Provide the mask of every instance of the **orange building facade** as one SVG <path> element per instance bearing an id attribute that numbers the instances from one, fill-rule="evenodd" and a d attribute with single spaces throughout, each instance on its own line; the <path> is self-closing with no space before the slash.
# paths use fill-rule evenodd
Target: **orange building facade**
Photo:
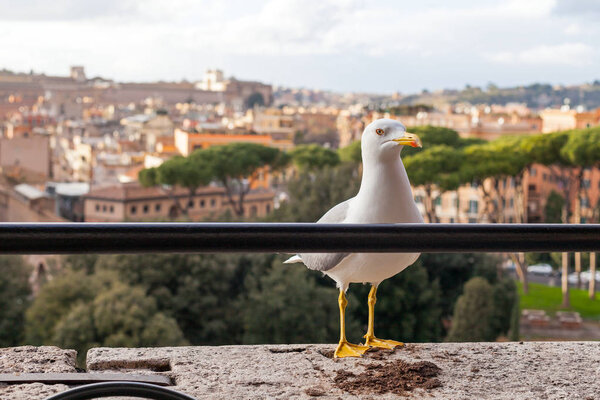
<path id="1" fill-rule="evenodd" d="M 206 187 L 198 189 L 191 200 L 187 189 L 179 188 L 170 193 L 159 187 L 144 188 L 137 183 L 131 183 L 92 190 L 84 197 L 84 217 L 86 222 L 163 221 L 177 220 L 185 217 L 181 210 L 187 208 L 188 212 L 187 218 L 193 221 L 201 221 L 215 219 L 228 211 L 233 213 L 224 189 L 220 187 Z M 274 191 L 260 189 L 252 191 L 245 196 L 244 217 L 264 217 L 273 210 Z"/>

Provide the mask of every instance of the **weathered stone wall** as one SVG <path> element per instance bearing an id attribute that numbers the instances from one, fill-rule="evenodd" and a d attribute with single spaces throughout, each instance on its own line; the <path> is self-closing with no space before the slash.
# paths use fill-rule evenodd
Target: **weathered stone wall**
<path id="1" fill-rule="evenodd" d="M 347 398 L 374 399 L 413 398 L 448 399 L 600 399 L 600 342 L 512 342 L 508 343 L 468 343 L 410 344 L 393 352 L 387 351 L 368 352 L 362 359 L 331 359 L 334 345 L 295 345 L 147 348 L 99 348 L 90 350 L 87 359 L 88 372 L 131 372 L 170 376 L 174 384 L 172 388 L 200 399 L 250 399 L 261 398 L 282 399 L 295 398 L 299 399 L 314 398 L 330 399 Z M 24 347 L 0 350 L 0 372 L 75 372 L 75 355 L 73 351 L 49 347 Z M 440 368 L 436 383 L 429 389 L 410 389 L 401 395 L 388 392 L 384 394 L 377 393 L 386 382 L 387 375 L 378 374 L 386 365 L 394 367 L 402 361 L 417 364 L 427 360 Z M 67 389 L 66 385 L 47 385 L 37 384 L 8 386 L 0 384 L 0 399 L 44 399 L 51 394 Z M 344 387 L 342 382 L 353 383 Z"/>

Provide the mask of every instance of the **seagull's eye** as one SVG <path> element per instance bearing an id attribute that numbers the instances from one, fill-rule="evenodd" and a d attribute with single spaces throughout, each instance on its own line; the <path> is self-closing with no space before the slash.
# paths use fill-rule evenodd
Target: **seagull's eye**
<path id="1" fill-rule="evenodd" d="M 385 134 L 384 133 L 384 130 L 382 129 L 377 129 L 375 130 L 376 134 L 381 135 Z"/>

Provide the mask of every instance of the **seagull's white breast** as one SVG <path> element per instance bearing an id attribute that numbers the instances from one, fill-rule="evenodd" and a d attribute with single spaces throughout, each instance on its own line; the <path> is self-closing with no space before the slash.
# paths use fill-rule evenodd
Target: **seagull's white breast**
<path id="1" fill-rule="evenodd" d="M 369 171 L 365 169 L 360 190 L 356 197 L 351 200 L 344 223 L 423 223 L 423 219 L 414 201 L 412 193 L 404 167 L 399 158 L 397 163 Z M 395 275 L 414 263 L 420 254 L 416 253 L 353 253 L 344 259 L 335 267 L 325 272 L 329 276 L 336 281 L 340 288 L 346 289 L 349 283 L 367 283 L 378 284 L 382 281 Z"/>

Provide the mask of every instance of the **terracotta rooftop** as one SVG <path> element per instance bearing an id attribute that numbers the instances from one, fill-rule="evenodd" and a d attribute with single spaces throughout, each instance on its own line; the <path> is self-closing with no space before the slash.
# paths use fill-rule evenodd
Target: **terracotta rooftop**
<path id="1" fill-rule="evenodd" d="M 84 197 L 87 199 L 97 199 L 119 201 L 126 201 L 148 199 L 164 198 L 169 197 L 169 193 L 160 186 L 150 187 L 142 187 L 139 183 L 135 182 L 93 189 Z M 220 195 L 224 195 L 225 191 L 224 188 L 215 186 L 202 187 L 196 190 L 196 195 L 209 194 Z M 251 190 L 251 194 L 257 195 L 262 194 L 273 196 L 273 192 L 266 189 Z M 178 187 L 175 191 L 174 195 L 183 197 L 187 197 L 189 193 L 187 189 Z"/>
<path id="2" fill-rule="evenodd" d="M 89 198 L 109 200 L 123 201 L 141 199 L 167 197 L 169 196 L 168 191 L 159 186 L 151 187 L 144 187 L 137 183 L 128 183 L 125 184 L 110 186 L 91 190 L 85 197 Z M 197 194 L 204 193 L 211 193 L 220 194 L 224 192 L 224 188 L 214 187 L 206 187 L 197 190 Z M 174 194 L 178 196 L 188 196 L 188 190 L 184 188 L 176 188 Z"/>

